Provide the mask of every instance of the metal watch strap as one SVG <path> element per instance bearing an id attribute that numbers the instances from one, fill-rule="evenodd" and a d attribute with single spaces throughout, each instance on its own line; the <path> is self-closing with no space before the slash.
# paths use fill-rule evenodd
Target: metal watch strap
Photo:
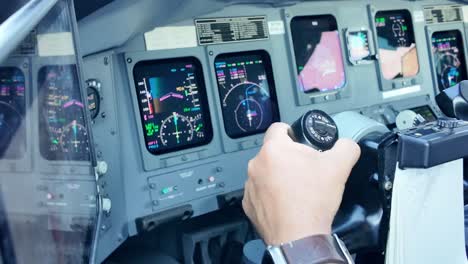
<path id="1" fill-rule="evenodd" d="M 352 262 L 347 251 L 339 241 L 337 237 L 330 235 L 317 235 L 309 237 L 303 239 L 281 245 L 282 252 L 287 263 L 294 264 L 304 263 L 311 264 L 351 264 Z"/>

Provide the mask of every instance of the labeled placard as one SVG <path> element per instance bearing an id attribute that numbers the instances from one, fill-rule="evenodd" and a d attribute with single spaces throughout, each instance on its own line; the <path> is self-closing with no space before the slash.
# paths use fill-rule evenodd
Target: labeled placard
<path id="1" fill-rule="evenodd" d="M 435 6 L 431 7 L 426 7 L 424 10 L 425 19 L 427 24 L 441 23 L 452 22 L 459 22 L 463 21 L 463 16 L 462 7 L 460 6 Z"/>
<path id="2" fill-rule="evenodd" d="M 252 41 L 256 40 L 269 39 L 269 30 L 267 21 L 265 16 L 256 16 L 254 17 L 233 17 L 225 18 L 199 19 L 195 20 L 199 45 L 206 45 L 226 43 L 233 42 Z"/>

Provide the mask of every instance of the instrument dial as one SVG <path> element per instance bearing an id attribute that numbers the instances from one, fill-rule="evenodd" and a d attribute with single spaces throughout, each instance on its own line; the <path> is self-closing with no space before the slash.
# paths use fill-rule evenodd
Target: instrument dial
<path id="1" fill-rule="evenodd" d="M 193 140 L 194 132 L 194 128 L 190 119 L 190 118 L 179 114 L 173 111 L 173 114 L 165 119 L 162 123 L 160 131 L 160 135 L 161 143 L 165 146 L 171 145 L 169 146 L 185 145 Z"/>
<path id="2" fill-rule="evenodd" d="M 72 122 L 63 128 L 59 141 L 61 147 L 63 152 L 74 155 L 79 155 L 82 153 L 86 153 L 89 151 L 88 142 L 88 136 L 87 129 L 81 124 L 74 120 Z"/>

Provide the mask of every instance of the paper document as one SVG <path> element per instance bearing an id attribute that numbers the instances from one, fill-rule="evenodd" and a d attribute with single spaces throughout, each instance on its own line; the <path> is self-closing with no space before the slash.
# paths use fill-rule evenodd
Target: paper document
<path id="1" fill-rule="evenodd" d="M 397 168 L 394 181 L 390 225 L 386 256 L 386 264 L 413 264 L 417 263 L 432 264 L 468 264 L 465 251 L 464 214 L 463 189 L 463 160 L 458 160 L 429 169 L 413 169 L 401 170 Z"/>

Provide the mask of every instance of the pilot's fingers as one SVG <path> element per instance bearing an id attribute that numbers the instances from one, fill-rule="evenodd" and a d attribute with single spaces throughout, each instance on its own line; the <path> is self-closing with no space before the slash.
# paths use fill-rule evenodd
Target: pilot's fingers
<path id="1" fill-rule="evenodd" d="M 328 156 L 327 158 L 333 159 L 338 165 L 351 170 L 359 159 L 361 152 L 360 147 L 353 140 L 349 139 L 339 139 L 336 143 L 333 148 L 324 154 Z M 348 177 L 348 175 L 345 176 Z"/>
<path id="2" fill-rule="evenodd" d="M 268 142 L 269 141 L 292 141 L 288 134 L 288 131 L 290 127 L 288 124 L 282 123 L 275 123 L 270 126 L 265 135 L 264 139 L 264 143 Z"/>

